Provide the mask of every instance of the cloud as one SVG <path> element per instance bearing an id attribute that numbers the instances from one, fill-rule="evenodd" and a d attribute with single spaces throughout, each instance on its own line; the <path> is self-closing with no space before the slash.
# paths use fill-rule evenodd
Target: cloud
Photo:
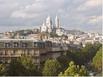
<path id="1" fill-rule="evenodd" d="M 97 6 L 102 4 L 101 0 L 88 0 L 84 5 L 84 6 L 93 7 Z"/>
<path id="2" fill-rule="evenodd" d="M 40 15 L 41 17 L 41 13 L 43 16 L 45 12 L 46 15 L 48 11 L 50 14 L 53 10 L 54 12 L 57 11 L 59 8 L 59 6 L 60 8 L 64 1 L 65 0 L 62 0 L 58 1 L 60 0 L 53 0 L 49 2 L 48 0 L 42 0 L 44 1 L 36 0 L 35 3 L 30 4 L 26 5 L 21 9 L 19 9 L 15 11 L 12 12 L 11 17 L 17 18 L 21 17 L 19 18 L 26 18 L 24 19 L 29 18 L 34 18 L 39 16 Z M 57 5 L 57 3 L 58 3 L 58 4 Z M 53 7 L 53 5 L 54 5 L 54 6 Z"/>
<path id="3" fill-rule="evenodd" d="M 89 18 L 89 22 L 87 23 L 94 24 L 102 23 L 103 17 L 103 16 L 92 16 Z"/>
<path id="4" fill-rule="evenodd" d="M 102 5 L 102 0 L 86 0 L 84 3 L 79 6 L 77 10 L 82 11 L 94 8 L 98 7 Z"/>
<path id="5" fill-rule="evenodd" d="M 29 14 L 22 11 L 16 11 L 12 13 L 11 17 L 17 18 L 21 18 L 25 19 L 34 18 L 38 16 L 40 14 L 34 13 L 36 14 Z"/>
<path id="6" fill-rule="evenodd" d="M 101 10 L 101 6 L 102 0 L 25 0 L 0 0 L 0 26 L 8 26 L 10 27 L 16 25 L 18 26 L 18 29 L 22 25 L 26 27 L 28 27 L 28 25 L 38 25 L 42 24 L 42 20 L 43 22 L 47 16 L 50 15 L 52 18 L 53 22 L 56 15 L 58 15 L 61 21 L 61 25 L 66 28 L 68 29 L 72 28 L 73 29 L 79 29 L 83 30 L 88 29 L 87 31 L 89 31 L 89 26 L 92 25 L 90 29 L 94 31 L 94 27 L 96 28 L 97 27 L 96 25 L 99 24 L 98 26 L 97 32 L 98 32 L 100 28 L 99 27 L 101 27 Z"/>

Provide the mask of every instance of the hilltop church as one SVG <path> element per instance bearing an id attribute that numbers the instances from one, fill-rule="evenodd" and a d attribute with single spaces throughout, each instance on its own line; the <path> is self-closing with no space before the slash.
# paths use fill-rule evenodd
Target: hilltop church
<path id="1" fill-rule="evenodd" d="M 64 33 L 64 31 L 62 27 L 61 29 L 60 19 L 56 16 L 55 20 L 55 24 L 54 27 L 50 16 L 49 16 L 47 17 L 45 22 L 43 22 L 42 26 L 40 28 L 40 32 L 44 32 L 49 33 L 55 32 L 58 36 L 62 36 Z"/>

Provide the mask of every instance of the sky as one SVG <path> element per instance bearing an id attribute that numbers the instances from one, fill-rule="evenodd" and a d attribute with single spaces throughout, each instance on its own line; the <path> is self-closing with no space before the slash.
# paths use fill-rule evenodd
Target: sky
<path id="1" fill-rule="evenodd" d="M 74 29 L 83 31 L 88 32 L 97 32 L 101 33 L 102 31 L 102 18 L 103 20 L 102 11 L 102 0 L 0 0 L 0 32 L 3 32 L 13 30 L 28 29 L 32 29 L 41 25 L 42 25 L 43 21 L 45 21 L 46 17 L 51 16 L 53 23 L 55 23 L 55 17 L 58 16 L 60 18 L 61 24 L 62 27 L 68 29 Z"/>

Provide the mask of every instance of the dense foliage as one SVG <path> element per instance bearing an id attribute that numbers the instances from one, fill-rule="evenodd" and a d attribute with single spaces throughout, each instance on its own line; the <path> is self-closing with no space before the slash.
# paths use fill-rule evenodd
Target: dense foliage
<path id="1" fill-rule="evenodd" d="M 97 52 L 93 59 L 93 63 L 92 63 L 95 69 L 101 71 L 102 69 L 102 46 Z"/>
<path id="2" fill-rule="evenodd" d="M 7 71 L 7 75 L 12 76 L 27 76 L 25 75 L 30 76 L 38 75 L 38 74 L 35 64 L 33 62 L 32 58 L 28 56 L 23 56 L 21 57 L 16 59 L 12 59 L 8 67 Z"/>
<path id="3" fill-rule="evenodd" d="M 43 70 L 43 75 L 46 76 L 57 76 L 60 71 L 61 67 L 60 63 L 56 60 L 54 59 L 49 60 L 51 59 L 49 59 L 45 62 Z"/>
<path id="4" fill-rule="evenodd" d="M 5 65 L 1 64 L 0 65 L 0 76 L 3 75 L 5 75 L 6 70 L 5 69 Z"/>
<path id="5" fill-rule="evenodd" d="M 86 76 L 87 75 L 87 71 L 85 67 L 86 66 L 83 66 L 79 67 L 79 65 L 75 65 L 73 61 L 72 60 L 69 64 L 69 67 L 63 72 L 65 73 L 61 72 L 60 72 L 59 76 Z"/>

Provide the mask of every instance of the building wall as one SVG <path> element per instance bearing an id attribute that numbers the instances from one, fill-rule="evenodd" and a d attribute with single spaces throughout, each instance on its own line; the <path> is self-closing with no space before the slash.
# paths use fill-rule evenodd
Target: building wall
<path id="1" fill-rule="evenodd" d="M 28 55 L 34 57 L 34 61 L 36 64 L 40 64 L 40 62 L 42 62 L 48 58 L 52 57 L 50 58 L 55 58 L 59 56 L 60 56 L 60 55 L 62 51 L 61 47 L 60 46 L 56 46 L 55 48 L 54 44 L 49 41 L 44 42 L 42 41 L 25 40 L 0 40 L 0 62 L 7 63 L 9 63 L 12 58 L 17 58 L 23 55 Z"/>

